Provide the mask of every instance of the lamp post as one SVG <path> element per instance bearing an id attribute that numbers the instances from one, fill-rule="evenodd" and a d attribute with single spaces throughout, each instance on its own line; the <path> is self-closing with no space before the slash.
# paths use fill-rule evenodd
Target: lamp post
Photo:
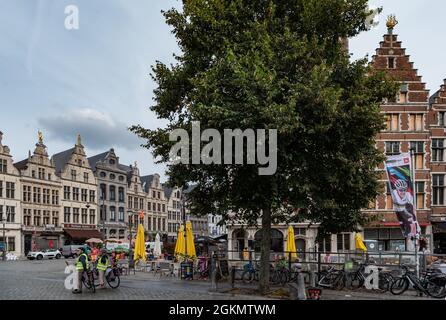
<path id="1" fill-rule="evenodd" d="M 104 238 L 105 241 L 106 237 L 105 222 L 106 218 L 105 201 L 105 189 L 100 188 L 101 190 L 102 205 L 101 215 L 100 213 L 102 224 L 102 231 Z"/>
<path id="2" fill-rule="evenodd" d="M 187 239 L 186 222 L 186 217 L 185 200 L 184 194 L 182 191 L 181 196 L 181 206 L 183 218 L 184 228 L 184 238 L 185 248 L 186 258 L 187 256 Z"/>
<path id="3" fill-rule="evenodd" d="M 413 205 L 413 213 L 416 218 L 417 206 L 417 201 L 416 194 L 417 196 L 416 183 L 416 176 L 414 156 L 415 150 L 412 146 L 410 149 L 410 154 L 412 169 L 412 173 L 413 181 L 412 179 Z M 416 274 L 419 278 L 420 272 L 419 274 L 420 265 L 418 257 L 418 242 L 419 238 L 418 227 L 418 219 L 416 222 L 416 229 L 415 236 L 413 239 L 415 252 Z"/>

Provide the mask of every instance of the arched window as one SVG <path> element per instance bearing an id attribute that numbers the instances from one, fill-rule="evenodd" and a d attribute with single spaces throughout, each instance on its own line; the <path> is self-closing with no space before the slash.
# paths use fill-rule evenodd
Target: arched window
<path id="1" fill-rule="evenodd" d="M 282 232 L 276 229 L 271 229 L 271 251 L 276 252 L 284 252 L 284 240 Z M 255 241 L 254 246 L 256 252 L 260 252 L 261 250 L 262 230 L 258 230 L 255 235 L 254 238 Z"/>
<path id="2" fill-rule="evenodd" d="M 235 231 L 234 229 L 232 236 L 233 242 L 233 246 L 232 250 L 235 251 L 242 253 L 245 247 L 247 246 L 246 239 L 247 238 L 246 231 L 242 229 L 236 229 Z"/>

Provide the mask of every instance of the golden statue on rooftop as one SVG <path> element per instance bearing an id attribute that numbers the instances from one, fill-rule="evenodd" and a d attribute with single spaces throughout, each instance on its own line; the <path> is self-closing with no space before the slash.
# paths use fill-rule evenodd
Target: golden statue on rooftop
<path id="1" fill-rule="evenodd" d="M 39 144 L 43 144 L 43 135 L 41 131 L 39 129 L 38 134 L 38 142 Z"/>
<path id="2" fill-rule="evenodd" d="M 79 133 L 77 136 L 77 145 L 81 145 L 81 136 Z"/>
<path id="3" fill-rule="evenodd" d="M 398 23 L 398 22 L 395 15 L 389 15 L 387 19 L 386 25 L 388 29 L 394 29 L 394 28 Z"/>

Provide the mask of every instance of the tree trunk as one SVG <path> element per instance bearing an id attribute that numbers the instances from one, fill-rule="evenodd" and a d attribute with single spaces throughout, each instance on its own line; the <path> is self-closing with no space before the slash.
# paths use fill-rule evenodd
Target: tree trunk
<path id="1" fill-rule="evenodd" d="M 262 295 L 268 294 L 269 289 L 270 267 L 270 260 L 271 238 L 271 210 L 269 207 L 263 209 L 262 216 L 262 232 L 261 251 L 260 270 L 259 289 Z"/>

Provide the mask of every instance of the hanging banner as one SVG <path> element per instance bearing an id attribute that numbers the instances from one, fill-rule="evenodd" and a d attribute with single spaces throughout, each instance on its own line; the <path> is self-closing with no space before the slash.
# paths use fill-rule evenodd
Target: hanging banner
<path id="1" fill-rule="evenodd" d="M 420 229 L 417 220 L 414 205 L 414 194 L 413 185 L 414 187 L 410 152 L 388 157 L 385 163 L 386 170 L 392 197 L 394 210 L 400 223 L 400 225 L 402 232 L 405 237 L 415 237 Z"/>

